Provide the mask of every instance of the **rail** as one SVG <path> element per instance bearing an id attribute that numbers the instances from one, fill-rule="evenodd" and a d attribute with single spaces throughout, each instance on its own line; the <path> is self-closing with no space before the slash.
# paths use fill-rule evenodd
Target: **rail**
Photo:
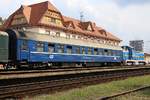
<path id="1" fill-rule="evenodd" d="M 129 94 L 135 92 L 136 92 L 150 88 L 150 86 L 146 86 L 142 87 L 128 91 L 120 93 L 115 94 L 110 96 L 102 97 L 98 100 L 110 100 L 117 97 Z"/>

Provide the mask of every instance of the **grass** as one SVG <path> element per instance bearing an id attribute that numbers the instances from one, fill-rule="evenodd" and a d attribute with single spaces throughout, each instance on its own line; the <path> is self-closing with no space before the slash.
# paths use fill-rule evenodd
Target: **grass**
<path id="1" fill-rule="evenodd" d="M 118 93 L 133 89 L 148 85 L 150 85 L 150 75 L 145 76 L 137 77 L 136 77 L 123 80 L 119 81 L 115 81 L 108 83 L 101 84 L 97 85 L 91 86 L 80 88 L 69 90 L 64 92 L 60 92 L 53 94 L 37 96 L 32 98 L 27 98 L 29 97 L 24 98 L 24 100 L 95 100 L 99 98 L 100 97 L 112 95 L 116 93 Z M 150 91 L 146 92 L 145 91 L 143 95 L 145 94 L 149 95 L 149 93 Z M 133 100 L 131 99 L 126 99 L 122 98 L 125 100 Z M 137 96 L 139 94 L 138 92 Z"/>

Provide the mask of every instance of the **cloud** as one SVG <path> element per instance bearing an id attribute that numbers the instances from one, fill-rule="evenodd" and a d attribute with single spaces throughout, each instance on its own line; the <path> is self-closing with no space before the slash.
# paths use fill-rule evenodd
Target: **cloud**
<path id="1" fill-rule="evenodd" d="M 23 4 L 27 5 L 35 3 L 38 3 L 46 1 L 50 1 L 52 3 L 55 1 L 51 0 L 23 0 Z"/>
<path id="2" fill-rule="evenodd" d="M 125 6 L 136 5 L 142 5 L 148 3 L 150 3 L 150 0 L 112 0 L 112 1 L 117 3 L 119 5 L 125 7 Z"/>
<path id="3" fill-rule="evenodd" d="M 150 41 L 149 37 L 150 31 L 150 27 L 149 29 L 150 23 L 150 0 L 48 0 L 51 2 L 62 11 L 62 13 L 68 16 L 73 16 L 71 17 L 79 18 L 79 14 L 82 10 L 84 13 L 84 18 L 87 22 L 87 20 L 91 20 L 97 23 L 97 25 L 103 27 L 107 30 L 111 32 L 119 37 L 123 40 L 123 44 L 127 44 L 129 40 L 140 39 L 142 39 L 146 41 Z M 20 7 L 21 3 L 22 4 L 26 5 L 31 4 L 45 1 L 47 0 L 1 0 L 0 3 L 1 4 L 0 8 L 3 12 L 0 13 L 1 14 L 0 16 L 4 16 L 5 17 L 7 16 L 15 10 Z"/>
<path id="4" fill-rule="evenodd" d="M 106 2 L 103 2 L 97 1 L 97 3 L 92 3 L 88 0 L 81 0 L 83 1 L 77 0 L 65 0 L 67 5 L 69 9 L 74 10 L 79 10 L 83 11 L 89 16 L 87 20 L 91 20 L 95 21 L 98 25 L 103 27 L 109 31 L 113 33 L 119 37 L 123 40 L 123 43 L 121 44 L 125 44 L 127 45 L 129 40 L 141 39 L 146 41 L 150 41 L 149 37 L 150 31 L 150 27 L 149 29 L 150 23 L 150 4 L 147 0 L 143 0 L 143 2 L 142 2 L 138 0 L 131 0 L 128 3 L 128 6 L 124 7 L 117 3 L 119 2 L 125 5 L 127 2 L 120 2 L 124 0 L 110 0 Z M 148 44 L 145 41 L 146 45 Z M 85 17 L 87 18 L 86 15 Z"/>
<path id="5" fill-rule="evenodd" d="M 6 7 L 9 7 L 13 1 L 11 0 L 1 0 L 0 3 L 0 5 L 1 3 L 0 8 L 3 12 L 5 8 L 6 10 Z"/>

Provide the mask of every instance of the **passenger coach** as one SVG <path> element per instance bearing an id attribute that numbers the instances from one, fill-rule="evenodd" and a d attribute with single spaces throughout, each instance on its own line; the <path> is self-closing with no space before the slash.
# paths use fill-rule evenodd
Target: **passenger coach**
<path id="1" fill-rule="evenodd" d="M 98 66 L 108 64 L 108 65 L 120 63 L 122 59 L 121 60 L 122 55 L 122 51 L 120 50 L 113 50 L 105 48 L 97 48 L 86 46 L 71 44 L 65 44 L 58 42 L 56 42 L 55 38 L 51 37 L 47 35 L 40 34 L 28 32 L 25 32 L 10 30 L 5 31 L 10 35 L 9 50 L 9 57 L 11 61 L 11 62 L 15 62 L 18 65 L 32 65 L 32 67 L 44 65 L 47 66 L 47 65 L 60 66 L 67 66 L 65 65 L 74 66 Z"/>

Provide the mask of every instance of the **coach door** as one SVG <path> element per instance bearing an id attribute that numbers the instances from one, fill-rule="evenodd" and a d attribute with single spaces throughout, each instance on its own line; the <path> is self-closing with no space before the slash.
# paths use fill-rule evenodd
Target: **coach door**
<path id="1" fill-rule="evenodd" d="M 28 40 L 22 40 L 21 43 L 21 48 L 20 52 L 21 50 L 20 55 L 20 59 L 23 61 L 28 61 L 29 59 L 29 53 Z"/>

